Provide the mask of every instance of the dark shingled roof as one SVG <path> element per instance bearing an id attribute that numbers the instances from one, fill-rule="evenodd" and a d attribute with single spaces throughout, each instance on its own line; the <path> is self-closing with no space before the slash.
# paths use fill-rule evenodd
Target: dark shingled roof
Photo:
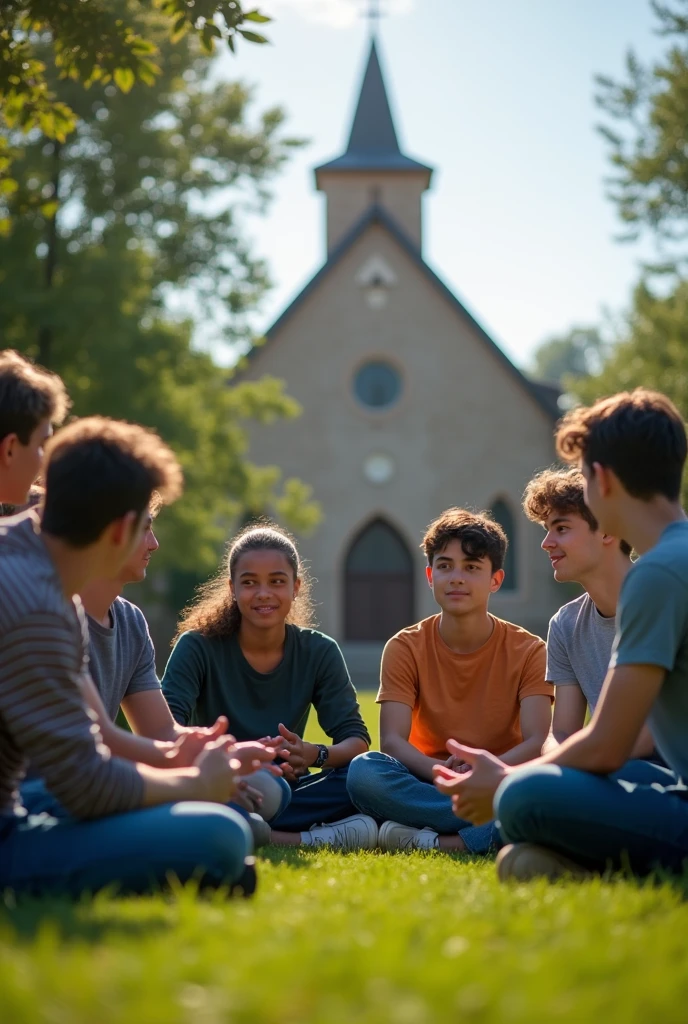
<path id="1" fill-rule="evenodd" d="M 528 393 L 550 420 L 557 420 L 562 413 L 557 404 L 559 390 L 553 385 L 533 380 L 522 373 L 475 319 L 466 308 L 423 259 L 420 250 L 383 206 L 373 203 L 330 253 L 325 263 L 266 332 L 264 341 L 250 349 L 244 358 L 246 365 L 264 349 L 277 341 L 277 335 L 282 327 L 316 289 L 370 225 L 377 223 L 387 230 L 436 289 L 450 304 L 460 318 L 471 326 L 497 359 L 512 376 L 517 384 Z M 238 372 L 242 372 L 240 362 Z"/>
<path id="2" fill-rule="evenodd" d="M 316 168 L 316 173 L 320 171 L 424 171 L 430 174 L 433 169 L 401 153 L 379 62 L 375 40 L 373 39 L 346 152 L 341 156 Z"/>

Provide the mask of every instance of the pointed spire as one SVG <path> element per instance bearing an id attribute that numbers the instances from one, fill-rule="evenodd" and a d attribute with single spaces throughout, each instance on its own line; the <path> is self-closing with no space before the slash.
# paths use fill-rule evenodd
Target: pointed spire
<path id="1" fill-rule="evenodd" d="M 402 154 L 398 141 L 379 60 L 375 37 L 373 36 L 366 68 L 363 79 L 346 151 L 342 156 L 319 167 L 315 170 L 430 170 L 432 169 Z"/>
<path id="2" fill-rule="evenodd" d="M 368 61 L 346 151 L 347 155 L 369 156 L 382 155 L 401 155 L 380 65 L 375 39 L 373 37 Z"/>

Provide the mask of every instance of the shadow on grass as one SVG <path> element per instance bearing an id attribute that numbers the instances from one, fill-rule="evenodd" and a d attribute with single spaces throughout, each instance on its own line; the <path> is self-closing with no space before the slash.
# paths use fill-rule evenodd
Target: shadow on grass
<path id="1" fill-rule="evenodd" d="M 94 942 L 115 937 L 127 939 L 134 939 L 169 929 L 171 925 L 168 917 L 163 908 L 155 915 L 135 920 L 118 913 L 116 901 L 109 907 L 99 899 L 96 903 L 72 900 L 68 897 L 22 897 L 16 899 L 6 899 L 4 905 L 0 905 L 0 928 L 9 930 L 20 940 L 31 941 L 47 929 L 58 935 L 60 940 Z"/>
<path id="2" fill-rule="evenodd" d="M 256 851 L 258 859 L 278 865 L 284 864 L 296 870 L 310 869 L 313 861 L 320 851 L 312 848 L 289 847 L 270 844 Z"/>

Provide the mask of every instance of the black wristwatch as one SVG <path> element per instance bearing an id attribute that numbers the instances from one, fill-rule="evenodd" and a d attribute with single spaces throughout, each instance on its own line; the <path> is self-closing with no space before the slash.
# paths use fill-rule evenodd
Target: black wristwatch
<path id="1" fill-rule="evenodd" d="M 314 762 L 311 767 L 318 769 L 324 765 L 328 759 L 329 755 L 329 748 L 323 744 L 315 744 L 318 748 L 318 754 Z"/>

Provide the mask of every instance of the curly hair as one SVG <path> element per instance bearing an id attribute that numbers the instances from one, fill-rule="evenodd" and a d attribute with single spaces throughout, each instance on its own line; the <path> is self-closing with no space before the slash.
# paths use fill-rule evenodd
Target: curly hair
<path id="1" fill-rule="evenodd" d="M 239 559 L 248 552 L 266 550 L 279 552 L 285 556 L 293 572 L 294 580 L 299 579 L 301 584 L 298 596 L 294 601 L 286 619 L 287 623 L 307 628 L 315 626 L 311 589 L 311 580 L 300 559 L 295 542 L 289 533 L 276 524 L 266 520 L 248 525 L 229 542 L 227 554 L 215 576 L 199 587 L 193 601 L 183 609 L 173 644 L 185 632 L 193 630 L 207 637 L 229 637 L 238 630 L 241 622 L 241 614 L 237 602 L 228 585 L 228 581 L 234 578 Z"/>
<path id="2" fill-rule="evenodd" d="M 596 462 L 612 470 L 630 495 L 646 501 L 659 494 L 675 502 L 680 495 L 682 474 L 687 452 L 686 428 L 680 413 L 668 397 L 658 392 L 638 388 L 631 392 L 625 392 L 602 399 L 592 406 L 574 408 L 561 420 L 556 433 L 557 452 L 564 462 L 584 463 L 591 468 Z"/>
<path id="3" fill-rule="evenodd" d="M 489 558 L 494 572 L 503 568 L 508 542 L 507 536 L 501 526 L 486 512 L 476 512 L 458 507 L 452 507 L 444 512 L 429 524 L 420 546 L 425 553 L 429 565 L 432 565 L 435 555 L 443 551 L 452 540 L 458 540 L 466 556 L 476 558 Z"/>
<path id="4" fill-rule="evenodd" d="M 568 469 L 547 469 L 538 474 L 528 483 L 523 496 L 523 511 L 530 521 L 544 526 L 548 518 L 554 513 L 562 515 L 572 514 L 577 515 L 585 521 L 593 533 L 599 529 L 599 523 L 584 501 L 584 477 L 578 468 L 572 467 Z M 630 556 L 632 548 L 626 541 L 620 540 L 620 549 L 624 555 Z"/>

